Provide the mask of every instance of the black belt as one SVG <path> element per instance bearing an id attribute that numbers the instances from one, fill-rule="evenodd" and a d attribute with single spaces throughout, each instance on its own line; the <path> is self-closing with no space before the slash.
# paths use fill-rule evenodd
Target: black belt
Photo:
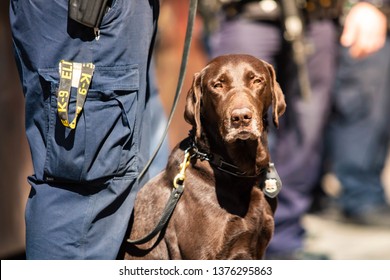
<path id="1" fill-rule="evenodd" d="M 282 17 L 280 5 L 280 1 L 276 0 L 248 0 L 246 1 L 233 1 L 223 5 L 223 10 L 227 19 L 242 18 L 250 20 L 273 21 L 279 21 Z M 302 13 L 308 20 L 329 19 L 337 19 L 341 14 L 343 1 L 339 0 L 329 0 L 325 1 L 313 0 L 302 1 L 302 4 L 297 4 Z"/>
<path id="2" fill-rule="evenodd" d="M 256 1 L 240 1 L 236 2 L 236 1 L 223 5 L 222 8 L 227 18 L 227 19 L 240 18 L 244 18 L 250 20 L 278 21 L 281 17 L 281 13 L 280 9 L 279 2 L 274 0 L 258 0 Z"/>

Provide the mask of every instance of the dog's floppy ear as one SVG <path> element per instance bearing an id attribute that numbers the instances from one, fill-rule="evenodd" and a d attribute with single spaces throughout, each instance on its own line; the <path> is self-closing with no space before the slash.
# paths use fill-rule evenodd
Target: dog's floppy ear
<path id="1" fill-rule="evenodd" d="M 201 74 L 197 72 L 194 76 L 192 86 L 187 94 L 185 110 L 184 115 L 185 120 L 192 126 L 195 133 L 195 137 L 200 139 L 201 133 L 200 108 L 201 102 Z"/>
<path id="2" fill-rule="evenodd" d="M 272 65 L 265 62 L 265 64 L 267 67 L 271 77 L 271 83 L 272 99 L 273 117 L 273 121 L 275 126 L 278 127 L 279 123 L 279 117 L 285 112 L 286 106 L 284 95 L 281 89 L 279 84 L 276 80 L 276 75 L 274 69 Z"/>

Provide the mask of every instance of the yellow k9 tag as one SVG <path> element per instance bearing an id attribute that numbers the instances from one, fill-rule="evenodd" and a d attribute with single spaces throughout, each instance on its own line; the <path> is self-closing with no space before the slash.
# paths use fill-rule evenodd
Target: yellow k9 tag
<path id="1" fill-rule="evenodd" d="M 63 125 L 72 129 L 75 129 L 78 117 L 82 111 L 87 95 L 90 84 L 92 79 L 95 66 L 91 63 L 80 63 L 72 62 L 61 60 L 59 66 L 60 78 L 60 82 L 58 91 L 57 96 L 57 109 L 59 117 Z M 75 114 L 73 119 L 70 123 L 68 117 L 69 103 L 71 92 L 71 87 L 77 88 L 77 92 L 76 107 Z"/>

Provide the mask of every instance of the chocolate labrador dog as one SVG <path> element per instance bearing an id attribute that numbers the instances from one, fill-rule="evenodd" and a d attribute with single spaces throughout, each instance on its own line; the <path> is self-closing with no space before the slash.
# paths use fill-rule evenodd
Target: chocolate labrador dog
<path id="1" fill-rule="evenodd" d="M 193 126 L 189 136 L 176 146 L 170 156 L 166 169 L 146 184 L 138 194 L 134 210 L 130 239 L 136 239 L 145 236 L 158 222 L 171 193 L 177 186 L 184 187 L 183 193 L 169 221 L 157 236 L 144 244 L 139 245 L 129 244 L 125 245 L 125 259 L 261 259 L 273 234 L 274 224 L 273 216 L 276 206 L 276 198 L 266 196 L 264 190 L 270 159 L 267 143 L 267 119 L 268 109 L 272 106 L 273 123 L 278 127 L 278 119 L 284 113 L 286 105 L 283 94 L 276 80 L 274 69 L 270 64 L 249 55 L 226 55 L 215 58 L 200 72 L 194 75 L 193 84 L 187 95 L 185 111 L 185 120 Z"/>

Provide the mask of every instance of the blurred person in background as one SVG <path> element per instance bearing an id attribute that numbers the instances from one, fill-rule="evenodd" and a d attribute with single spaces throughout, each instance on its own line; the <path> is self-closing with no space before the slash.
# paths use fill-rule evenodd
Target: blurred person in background
<path id="1" fill-rule="evenodd" d="M 388 150 L 390 130 L 390 91 L 390 42 L 388 36 L 389 24 L 388 17 L 390 13 L 390 1 L 386 0 L 379 1 L 373 0 L 359 2 L 350 0 L 345 5 L 346 11 L 339 56 L 339 62 L 333 94 L 334 109 L 328 129 L 328 147 L 330 171 L 335 174 L 341 186 L 335 205 L 341 209 L 341 220 L 363 225 L 376 225 L 390 227 L 390 207 L 387 202 L 383 184 L 381 178 L 381 174 L 385 165 Z"/>
<path id="2" fill-rule="evenodd" d="M 2 260 L 11 258 L 24 259 L 25 243 L 24 210 L 29 188 L 26 178 L 28 174 L 31 174 L 31 160 L 29 155 L 28 146 L 24 131 L 24 99 L 22 94 L 22 90 L 14 59 L 8 13 L 9 1 L 0 1 L 0 86 L 1 90 L 0 105 L 0 113 L 2 120 L 0 124 L 1 135 L 0 140 L 0 182 L 0 258 Z"/>

